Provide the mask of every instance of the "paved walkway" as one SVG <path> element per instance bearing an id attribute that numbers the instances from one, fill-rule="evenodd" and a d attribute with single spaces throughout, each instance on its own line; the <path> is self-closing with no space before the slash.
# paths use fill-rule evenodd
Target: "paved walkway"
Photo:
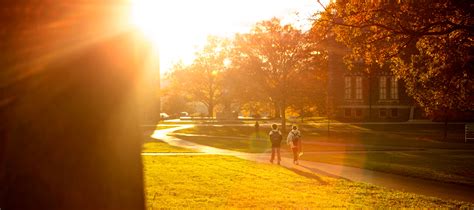
<path id="1" fill-rule="evenodd" d="M 332 177 L 354 181 L 363 182 L 385 187 L 392 189 L 446 199 L 451 199 L 470 202 L 474 202 L 474 187 L 456 184 L 452 184 L 392 174 L 380 172 L 364 169 L 324 163 L 305 161 L 300 161 L 300 165 L 294 165 L 292 159 L 288 158 L 282 157 L 281 165 L 291 170 L 296 170 L 304 172 L 310 172 Z M 163 141 L 173 146 L 177 146 L 195 150 L 201 153 L 179 153 L 179 155 L 195 155 L 212 154 L 233 156 L 248 160 L 269 164 L 269 154 L 254 154 L 221 149 L 203 145 L 183 140 L 166 134 L 179 130 L 192 127 L 192 125 L 185 125 L 178 127 L 155 131 L 152 137 Z M 178 155 L 178 153 L 145 153 L 142 155 Z"/>

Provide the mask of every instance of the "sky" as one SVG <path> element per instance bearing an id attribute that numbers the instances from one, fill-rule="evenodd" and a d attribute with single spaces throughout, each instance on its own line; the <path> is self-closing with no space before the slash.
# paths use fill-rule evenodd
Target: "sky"
<path id="1" fill-rule="evenodd" d="M 291 23 L 301 27 L 309 24 L 308 18 L 316 11 L 321 9 L 316 0 L 134 0 L 133 18 L 135 23 L 144 31 L 147 36 L 159 48 L 161 73 L 164 74 L 171 68 L 173 64 L 181 60 L 183 63 L 188 64 L 192 62 L 195 52 L 205 43 L 207 36 L 212 35 L 227 37 L 231 37 L 236 33 L 247 33 L 256 22 L 269 19 L 275 17 L 282 19 L 283 23 Z"/>

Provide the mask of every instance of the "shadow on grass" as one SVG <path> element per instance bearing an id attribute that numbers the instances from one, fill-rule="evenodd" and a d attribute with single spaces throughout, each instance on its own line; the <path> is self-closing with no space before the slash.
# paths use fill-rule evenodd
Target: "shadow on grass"
<path id="1" fill-rule="evenodd" d="M 326 184 L 328 183 L 324 181 L 320 178 L 319 174 L 320 175 L 326 176 L 331 178 L 342 179 L 348 181 L 352 181 L 348 179 L 340 176 L 323 171 L 318 169 L 306 167 L 307 166 L 298 165 L 301 167 L 309 171 L 313 172 L 314 173 L 306 172 L 302 171 L 294 168 L 284 167 L 302 176 L 304 176 L 308 178 L 316 179 L 317 180 L 322 184 Z"/>
<path id="2" fill-rule="evenodd" d="M 317 181 L 322 185 L 326 185 L 329 183 L 320 178 L 320 176 L 314 173 L 307 172 L 299 170 L 295 168 L 292 168 L 284 166 L 283 167 L 301 176 L 307 177 L 308 178 L 313 179 Z M 323 173 L 317 173 L 323 175 L 333 177 L 334 175 L 326 173 L 321 171 Z M 300 166 L 307 169 L 313 171 L 312 169 L 302 166 Z M 324 173 L 326 174 L 323 174 Z"/>

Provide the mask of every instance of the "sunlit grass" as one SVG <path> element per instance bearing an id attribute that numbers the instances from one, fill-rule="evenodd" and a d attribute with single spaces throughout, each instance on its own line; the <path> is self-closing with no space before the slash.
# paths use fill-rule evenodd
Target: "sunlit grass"
<path id="1" fill-rule="evenodd" d="M 353 207 L 362 208 L 367 207 L 396 208 L 405 207 L 446 208 L 473 207 L 472 204 L 445 200 L 389 190 L 371 185 L 352 182 L 299 172 L 295 172 L 284 168 L 272 165 L 260 164 L 231 157 L 223 156 L 179 156 L 167 157 L 144 156 L 146 196 L 148 208 L 229 208 L 307 208 L 330 207 Z"/>
<path id="2" fill-rule="evenodd" d="M 172 146 L 164 142 L 160 141 L 147 141 L 149 142 L 145 142 L 142 147 L 142 152 L 152 152 L 161 153 L 180 152 L 195 152 L 194 150 L 178 147 Z"/>
<path id="3" fill-rule="evenodd" d="M 162 141 L 155 139 L 154 139 L 149 136 L 145 136 L 145 141 L 142 146 L 142 152 L 153 153 L 151 152 L 160 153 L 181 152 L 196 152 L 193 150 L 180 147 L 172 146 Z M 160 130 L 174 128 L 178 126 L 166 125 L 157 125 L 154 130 Z M 146 134 L 150 136 L 152 132 L 146 132 L 150 134 Z"/>
<path id="4" fill-rule="evenodd" d="M 156 126 L 156 130 L 160 130 L 172 128 L 179 127 L 176 125 L 160 125 L 162 124 Z"/>

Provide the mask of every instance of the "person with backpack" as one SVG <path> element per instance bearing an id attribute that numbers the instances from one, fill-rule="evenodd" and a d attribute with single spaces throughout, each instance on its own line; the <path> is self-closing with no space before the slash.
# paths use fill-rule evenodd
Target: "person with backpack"
<path id="1" fill-rule="evenodd" d="M 289 133 L 287 137 L 287 144 L 291 146 L 290 147 L 293 153 L 294 160 L 294 164 L 298 165 L 298 157 L 303 153 L 299 153 L 301 152 L 301 134 L 297 127 L 297 126 L 294 125 Z"/>
<path id="2" fill-rule="evenodd" d="M 280 147 L 282 139 L 282 134 L 279 130 L 277 124 L 272 124 L 272 129 L 269 134 L 270 139 L 272 146 L 272 150 L 270 162 L 273 164 L 273 162 L 275 158 L 275 152 L 277 156 L 277 162 L 279 166 L 280 164 L 281 159 L 280 152 Z"/>

